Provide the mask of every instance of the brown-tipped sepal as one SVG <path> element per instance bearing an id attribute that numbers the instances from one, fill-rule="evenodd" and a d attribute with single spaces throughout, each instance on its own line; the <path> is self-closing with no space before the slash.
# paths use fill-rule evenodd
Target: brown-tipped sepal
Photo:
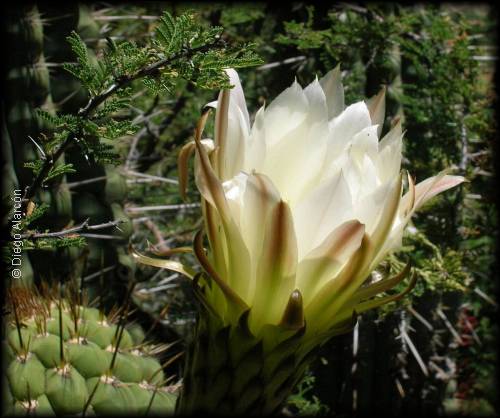
<path id="1" fill-rule="evenodd" d="M 303 301 L 301 292 L 297 289 L 295 289 L 290 296 L 286 307 L 280 323 L 281 326 L 289 330 L 297 330 L 303 327 L 305 323 Z"/>

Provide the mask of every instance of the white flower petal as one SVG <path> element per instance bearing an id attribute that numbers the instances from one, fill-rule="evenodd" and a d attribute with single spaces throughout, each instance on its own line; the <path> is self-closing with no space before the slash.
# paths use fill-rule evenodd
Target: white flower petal
<path id="1" fill-rule="evenodd" d="M 297 128 L 306 118 L 308 114 L 308 101 L 301 86 L 295 81 L 290 87 L 286 89 L 274 100 L 270 104 L 265 111 L 265 121 L 266 141 L 268 148 L 283 139 L 288 139 L 287 134 Z"/>
<path id="2" fill-rule="evenodd" d="M 258 263 L 257 268 L 255 294 L 250 319 L 251 325 L 263 316 L 272 324 L 277 324 L 281 318 L 287 304 L 290 293 L 294 290 L 297 265 L 297 243 L 294 228 L 292 212 L 286 202 L 280 201 L 271 211 L 264 225 L 264 233 L 261 256 Z"/>
<path id="3" fill-rule="evenodd" d="M 372 122 L 374 125 L 378 125 L 378 129 L 377 132 L 379 136 L 382 130 L 385 118 L 385 99 L 386 89 L 384 86 L 379 93 L 371 98 L 366 100 L 367 106 L 369 110 Z"/>
<path id="4" fill-rule="evenodd" d="M 254 122 L 246 145 L 245 160 L 243 168 L 245 171 L 250 172 L 254 170 L 258 172 L 262 172 L 262 168 L 266 159 L 267 150 L 266 149 L 266 136 L 264 120 L 265 120 L 265 109 L 263 105 L 256 114 Z"/>
<path id="5" fill-rule="evenodd" d="M 229 77 L 231 85 L 235 86 L 231 89 L 230 100 L 230 106 L 236 106 L 241 112 L 243 121 L 244 133 L 248 134 L 250 130 L 250 121 L 248 111 L 244 94 L 239 77 L 238 73 L 233 69 L 227 69 L 225 70 Z"/>
<path id="6" fill-rule="evenodd" d="M 236 176 L 239 171 L 243 169 L 245 159 L 246 147 L 248 143 L 248 132 L 245 126 L 244 116 L 239 107 L 230 106 L 227 129 L 227 136 L 232 139 L 226 143 L 224 156 L 222 160 L 224 177 L 223 180 Z"/>
<path id="7" fill-rule="evenodd" d="M 328 72 L 319 82 L 324 91 L 326 97 L 328 109 L 328 118 L 329 120 L 337 116 L 342 112 L 343 112 L 345 107 L 344 102 L 344 91 L 341 78 L 340 64 L 336 68 Z"/>
<path id="8" fill-rule="evenodd" d="M 433 197 L 440 193 L 456 186 L 460 184 L 465 181 L 465 177 L 460 176 L 443 175 L 445 176 L 439 176 L 431 177 L 417 184 L 415 188 L 415 210 L 417 210 Z"/>
<path id="9" fill-rule="evenodd" d="M 293 207 L 309 184 L 313 183 L 320 172 L 325 156 L 327 138 L 326 133 L 327 125 L 319 123 L 310 125 L 306 119 L 301 124 L 287 134 L 286 140 L 282 141 L 267 149 L 266 159 L 261 171 L 270 177 L 280 192 L 283 198 Z"/>
<path id="10" fill-rule="evenodd" d="M 373 125 L 365 128 L 360 131 L 353 136 L 350 152 L 358 161 L 362 161 L 365 155 L 369 156 L 371 159 L 375 159 L 378 153 L 378 146 L 377 125 Z"/>
<path id="11" fill-rule="evenodd" d="M 354 253 L 359 247 L 365 231 L 365 227 L 357 220 L 352 220 L 344 223 L 332 230 L 322 243 L 311 251 L 300 261 L 297 272 L 297 287 L 301 290 L 305 304 L 309 301 L 315 290 L 324 285 L 328 280 L 333 279 L 344 264 Z"/>
<path id="12" fill-rule="evenodd" d="M 329 168 L 337 158 L 339 158 L 346 149 L 351 143 L 354 136 L 365 128 L 371 126 L 371 121 L 369 112 L 364 102 L 359 102 L 349 106 L 338 116 L 329 122 L 330 134 L 328 140 L 328 148 L 325 163 L 325 170 L 330 174 Z"/>
<path id="13" fill-rule="evenodd" d="M 308 100 L 309 106 L 308 114 L 310 123 L 317 121 L 322 121 L 327 122 L 328 118 L 328 113 L 327 102 L 325 94 L 316 76 L 316 79 L 311 83 L 304 89 L 304 93 Z"/>
<path id="14" fill-rule="evenodd" d="M 279 192 L 269 178 L 261 174 L 252 174 L 247 177 L 246 187 L 242 202 L 242 209 L 240 221 L 240 227 L 252 261 L 251 265 L 252 271 L 252 282 L 249 288 L 249 298 L 253 298 L 255 290 L 257 267 L 261 258 L 264 242 L 265 229 L 264 227 L 271 212 L 281 201 Z"/>
<path id="15" fill-rule="evenodd" d="M 313 248 L 320 244 L 330 232 L 346 220 L 352 219 L 352 209 L 351 194 L 347 183 L 342 172 L 339 173 L 310 191 L 293 210 L 296 232 L 298 239 L 299 261 Z"/>
<path id="16" fill-rule="evenodd" d="M 244 205 L 243 198 L 246 188 L 248 176 L 247 174 L 241 172 L 231 179 L 222 183 L 224 193 L 234 220 L 238 223 L 242 222 L 241 221 L 241 211 Z"/>
<path id="17" fill-rule="evenodd" d="M 375 162 L 377 170 L 377 174 L 381 183 L 384 183 L 393 178 L 398 174 L 401 168 L 402 148 L 402 142 L 403 134 L 400 121 L 398 121 L 394 127 L 385 135 L 379 143 L 378 148 L 379 150 L 378 155 L 375 159 Z"/>

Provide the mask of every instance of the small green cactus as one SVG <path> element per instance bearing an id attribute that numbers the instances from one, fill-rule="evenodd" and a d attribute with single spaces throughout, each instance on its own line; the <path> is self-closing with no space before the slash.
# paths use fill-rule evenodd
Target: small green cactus
<path id="1" fill-rule="evenodd" d="M 4 413 L 11 415 L 80 415 L 173 414 L 177 397 L 172 386 L 166 386 L 164 373 L 159 361 L 150 354 L 154 346 L 143 343 L 144 333 L 138 332 L 136 324 L 131 333 L 117 319 L 122 316 L 119 311 L 106 316 L 95 308 L 76 303 L 68 298 L 58 300 L 35 292 L 25 287 L 11 288 L 9 293 L 10 313 L 4 324 L 3 354 L 5 367 L 3 379 L 4 395 Z"/>

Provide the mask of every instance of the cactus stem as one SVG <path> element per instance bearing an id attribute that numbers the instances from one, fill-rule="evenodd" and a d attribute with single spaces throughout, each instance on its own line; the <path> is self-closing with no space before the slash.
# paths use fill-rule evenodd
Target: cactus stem
<path id="1" fill-rule="evenodd" d="M 115 364 L 116 358 L 118 352 L 119 346 L 123 333 L 123 328 L 121 328 L 119 335 L 118 340 L 115 345 L 114 348 L 113 354 L 109 369 L 109 373 L 111 374 L 113 370 Z"/>
<path id="2" fill-rule="evenodd" d="M 21 403 L 22 407 L 26 410 L 26 415 L 30 415 L 30 412 L 34 410 L 35 410 L 38 405 L 38 401 L 37 400 L 33 400 L 29 399 L 31 400 L 23 401 Z"/>
<path id="3" fill-rule="evenodd" d="M 26 409 L 26 415 L 30 415 L 31 411 L 35 410 L 38 405 L 38 403 L 36 399 L 32 399 L 31 394 L 31 390 L 29 382 L 27 382 L 27 400 L 22 402 L 22 406 Z"/>
<path id="4" fill-rule="evenodd" d="M 120 339 L 122 333 L 125 326 L 125 321 L 129 313 L 130 301 L 133 290 L 135 286 L 135 282 L 130 282 L 127 291 L 125 299 L 125 303 L 124 308 L 116 311 L 116 317 L 120 312 L 120 317 L 118 321 L 118 324 L 113 340 L 116 341 L 118 333 L 120 332 Z M 115 344 L 118 346 L 120 343 Z"/>

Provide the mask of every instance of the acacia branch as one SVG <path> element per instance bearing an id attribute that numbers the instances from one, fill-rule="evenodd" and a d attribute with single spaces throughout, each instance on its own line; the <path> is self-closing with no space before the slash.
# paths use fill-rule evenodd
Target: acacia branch
<path id="1" fill-rule="evenodd" d="M 169 57 L 158 61 L 141 69 L 133 74 L 120 77 L 109 87 L 102 93 L 90 98 L 86 106 L 82 108 L 78 111 L 77 116 L 83 119 L 89 119 L 98 106 L 104 102 L 119 90 L 127 86 L 136 80 L 150 76 L 157 76 L 162 68 L 181 58 L 189 58 L 199 52 L 205 52 L 214 47 L 223 47 L 225 44 L 221 38 L 216 38 L 211 42 L 196 48 L 184 50 Z M 31 185 L 26 187 L 23 200 L 25 206 L 31 201 L 56 162 L 73 142 L 75 138 L 82 134 L 81 126 L 78 132 L 70 132 L 66 138 L 51 156 L 45 159 L 39 172 L 36 176 Z"/>

